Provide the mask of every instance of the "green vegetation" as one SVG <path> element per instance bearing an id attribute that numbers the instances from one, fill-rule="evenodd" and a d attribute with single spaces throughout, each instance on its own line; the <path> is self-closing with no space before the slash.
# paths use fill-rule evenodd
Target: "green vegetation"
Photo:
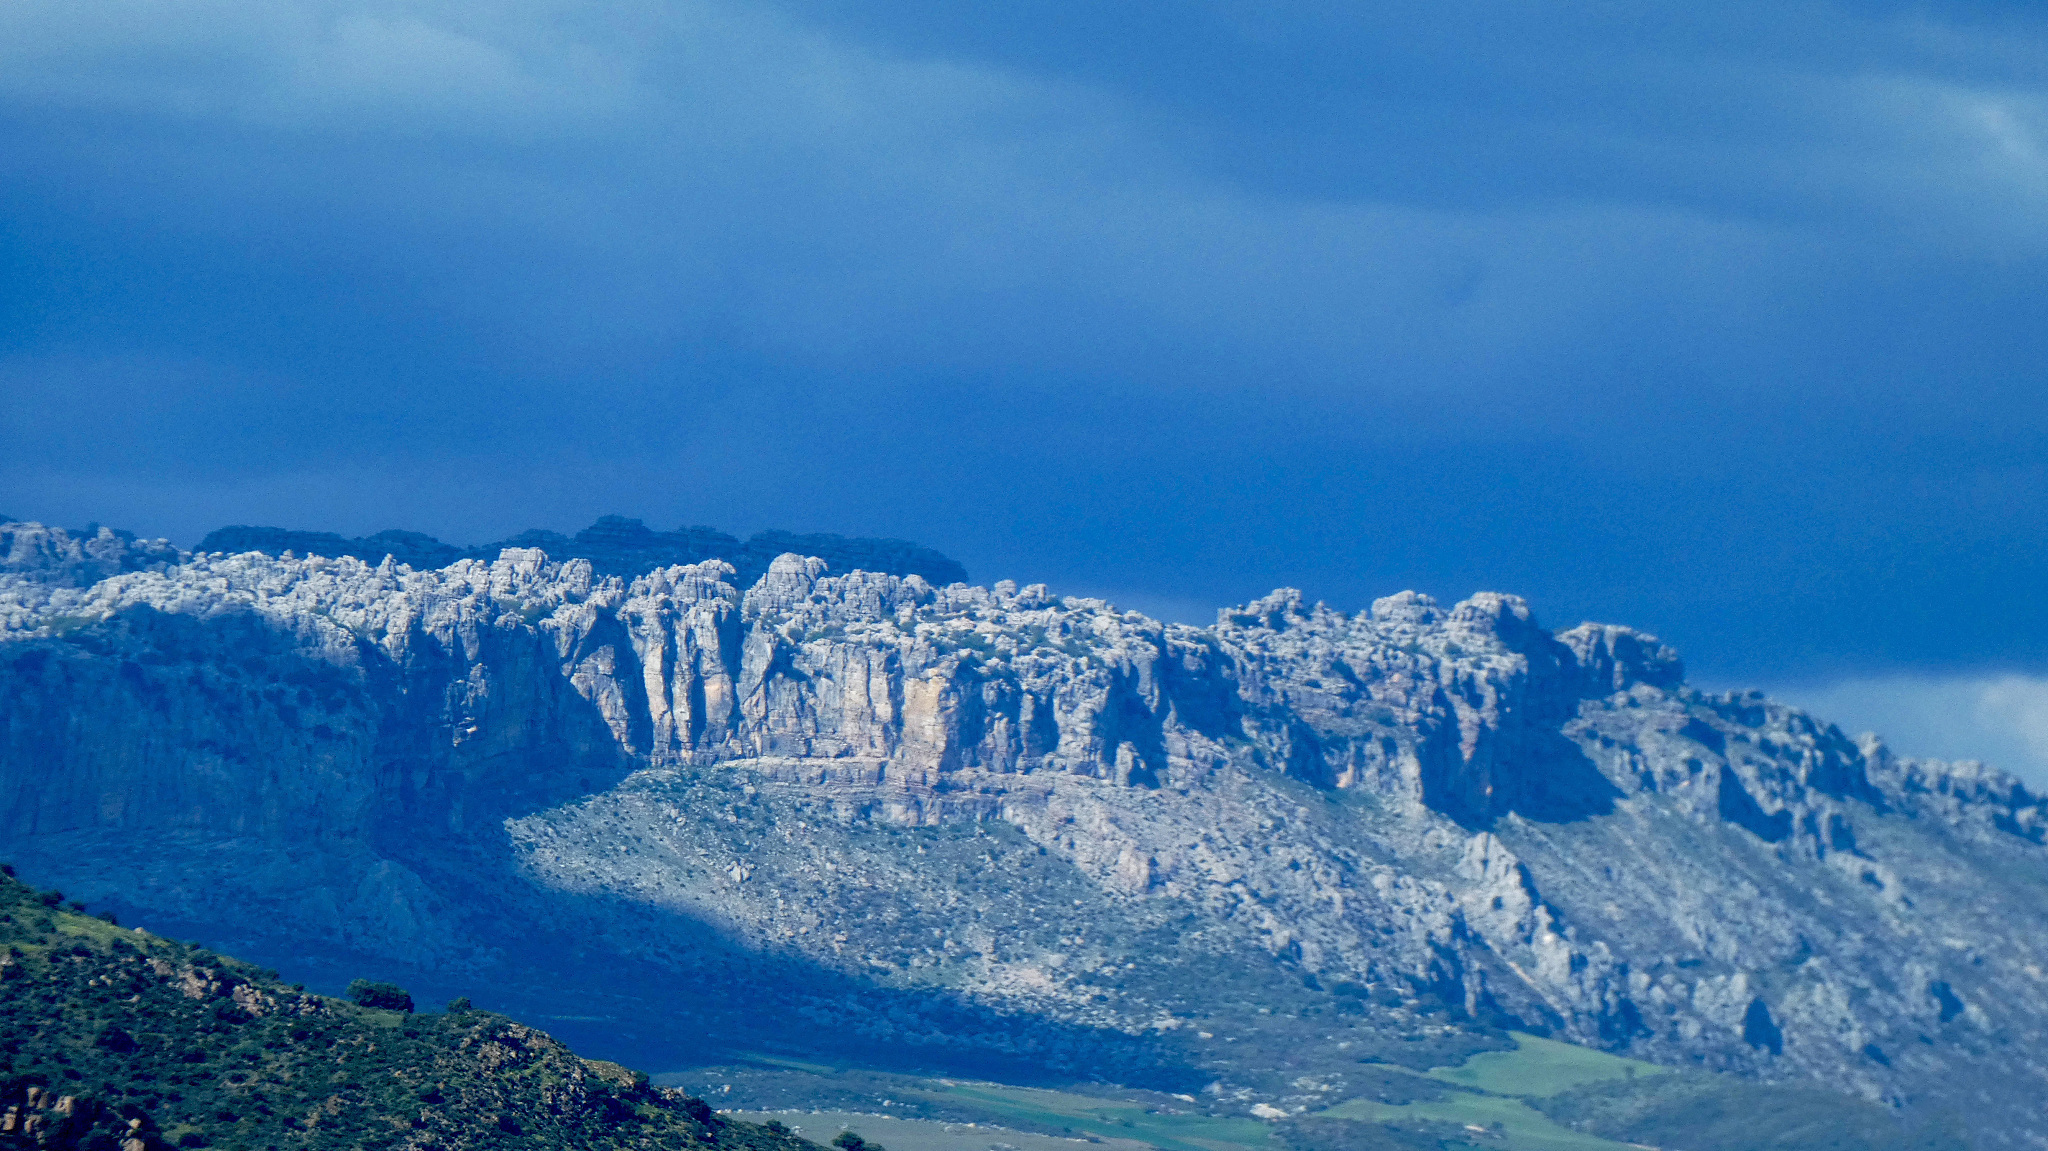
<path id="1" fill-rule="evenodd" d="M 1963 1151 L 1971 1143 L 1961 1124 L 1950 1117 L 1936 1117 L 1908 1130 L 1881 1107 L 1812 1088 L 1757 1084 L 1722 1076 L 1678 1073 L 1654 1078 L 1588 1085 L 1533 1103 L 1551 1117 L 1579 1129 L 1639 1144 L 1682 1147 L 1689 1151 Z"/>
<path id="2" fill-rule="evenodd" d="M 704 1151 L 819 1151 L 786 1131 L 725 1119 L 696 1098 L 651 1086 L 644 1076 L 616 1065 L 582 1059 L 545 1034 L 493 1013 L 468 1009 L 441 1015 L 410 1015 L 411 998 L 396 987 L 358 981 L 354 1003 L 306 994 L 265 970 L 69 910 L 58 892 L 37 892 L 0 868 L 0 1146 L 125 1151 L 213 1147 L 225 1149 L 557 1149 L 671 1148 Z"/>
<path id="3" fill-rule="evenodd" d="M 884 1135 L 892 1151 L 990 1151 L 995 1148 L 1010 1151 L 1080 1151 L 1078 1140 L 1072 1136 L 1057 1136 L 1026 1132 L 1014 1127 L 975 1121 L 957 1123 L 926 1119 L 908 1119 L 864 1113 L 821 1111 L 800 1111 L 775 1114 L 798 1133 L 816 1141 L 836 1129 Z M 1149 1151 L 1148 1145 L 1132 1140 L 1109 1139 L 1088 1144 L 1085 1151 Z M 756 1112 L 743 1116 L 758 1122 L 767 1117 Z M 874 1139 L 863 1137 L 869 1151 L 877 1145 Z"/>
<path id="4" fill-rule="evenodd" d="M 1654 1064 L 1621 1058 L 1592 1049 L 1521 1033 L 1513 1033 L 1517 1049 L 1476 1054 L 1460 1065 L 1430 1070 L 1430 1077 L 1459 1086 L 1506 1095 L 1542 1098 L 1590 1084 L 1664 1074 L 1668 1069 Z"/>
<path id="5" fill-rule="evenodd" d="M 1352 1100 L 1303 1120 L 1311 1131 L 1317 1121 L 1348 1121 L 1353 1124 L 1392 1126 L 1404 1142 L 1386 1143 L 1385 1147 L 1460 1147 L 1475 1143 L 1527 1151 L 1617 1151 L 1621 1144 L 1608 1137 L 1572 1129 L 1540 1111 L 1530 1101 L 1591 1084 L 1666 1074 L 1665 1068 L 1527 1034 L 1514 1033 L 1514 1049 L 1479 1053 L 1454 1066 L 1432 1068 L 1420 1076 L 1458 1089 L 1407 1102 Z M 1352 1127 L 1353 1138 L 1363 1128 Z"/>
<path id="6" fill-rule="evenodd" d="M 1953 1122 L 1911 1128 L 1880 1107 L 1825 1090 L 1762 1085 L 1730 1076 L 1675 1070 L 1527 1034 L 1512 1034 L 1513 1049 L 1479 1053 L 1454 1065 L 1418 1070 L 1383 1062 L 1364 1064 L 1345 1077 L 1349 1100 L 1303 1112 L 1262 1103 L 1254 1118 L 1246 1102 L 1086 1085 L 1060 1090 L 898 1075 L 762 1056 L 745 1065 L 703 1069 L 732 1101 L 798 1121 L 806 1108 L 821 1108 L 850 1122 L 890 1124 L 891 1142 L 918 1151 L 972 1151 L 989 1144 L 956 1128 L 963 1123 L 999 1124 L 1014 1145 L 1022 1132 L 1095 1140 L 1124 1151 L 1145 1147 L 1172 1151 L 1622 1151 L 1632 1145 L 1703 1151 L 1962 1151 L 1970 1144 Z"/>
<path id="7" fill-rule="evenodd" d="M 1480 1136 L 1458 1124 L 1420 1120 L 1385 1123 L 1309 1116 L 1276 1125 L 1275 1136 L 1290 1151 L 1471 1151 L 1476 1141 L 1483 1146 L 1517 1146 L 1502 1143 L 1497 1133 Z"/>
<path id="8" fill-rule="evenodd" d="M 1465 1091 L 1451 1092 L 1435 1100 L 1399 1106 L 1355 1099 L 1318 1114 L 1314 1118 L 1355 1120 L 1406 1127 L 1413 1125 L 1462 1132 L 1466 1141 L 1524 1151 L 1622 1151 L 1623 1143 L 1574 1130 L 1559 1124 L 1521 1100 L 1500 1095 Z"/>
<path id="9" fill-rule="evenodd" d="M 409 1014 L 414 1011 L 414 1003 L 409 993 L 394 984 L 358 979 L 351 982 L 347 989 L 348 998 L 359 1006 L 376 1009 L 396 1011 Z"/>
<path id="10" fill-rule="evenodd" d="M 1106 1139 L 1136 1140 L 1165 1151 L 1234 1151 L 1239 1148 L 1266 1146 L 1270 1126 L 1259 1119 L 1165 1112 L 1154 1104 L 1048 1090 L 983 1083 L 941 1082 L 922 1093 L 956 1104 L 966 1104 L 998 1118 L 1019 1121 L 1035 1127 Z"/>
<path id="11" fill-rule="evenodd" d="M 1689 1151 L 1963 1151 L 1971 1145 L 1957 1124 L 1938 1120 L 1910 1128 L 1876 1105 L 1826 1090 L 1758 1084 L 1730 1076 L 1676 1071 L 1534 1036 L 1515 1034 L 1516 1050 L 1478 1054 L 1456 1067 L 1431 1069 L 1426 1077 L 1466 1089 L 1401 1107 L 1355 1099 L 1321 1114 L 1326 1117 L 1384 1122 L 1424 1121 L 1492 1131 L 1499 1146 L 1540 1151 L 1611 1150 L 1621 1145 L 1682 1147 Z"/>

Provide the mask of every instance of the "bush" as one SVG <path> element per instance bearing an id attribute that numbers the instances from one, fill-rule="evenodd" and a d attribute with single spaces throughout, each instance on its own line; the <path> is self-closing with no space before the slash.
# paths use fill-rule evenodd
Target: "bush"
<path id="1" fill-rule="evenodd" d="M 446 1014 L 461 1014 L 471 1011 L 473 1007 L 471 1000 L 465 996 L 458 996 L 450 1001 L 446 1006 Z"/>
<path id="2" fill-rule="evenodd" d="M 363 1007 L 411 1013 L 414 1009 L 414 1003 L 409 993 L 395 984 L 358 979 L 348 985 L 347 994 L 351 1000 Z"/>

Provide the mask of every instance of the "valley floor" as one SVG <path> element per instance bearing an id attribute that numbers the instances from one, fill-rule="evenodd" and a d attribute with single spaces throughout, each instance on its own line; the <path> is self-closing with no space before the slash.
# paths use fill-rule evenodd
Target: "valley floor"
<path id="1" fill-rule="evenodd" d="M 1219 1098 L 1200 1099 L 1090 1085 L 1065 1091 L 938 1078 L 920 1079 L 776 1059 L 672 1073 L 657 1079 L 723 1103 L 731 1114 L 756 1122 L 776 1119 L 805 1137 L 826 1144 L 846 1129 L 898 1151 L 1104 1151 L 1297 1151 L 1488 1147 L 1506 1151 L 1619 1151 L 1633 1144 L 1583 1133 L 1550 1119 L 1525 1100 L 1552 1097 L 1577 1088 L 1655 1077 L 1664 1069 L 1533 1036 L 1517 1036 L 1517 1049 L 1480 1055 L 1459 1066 L 1421 1072 L 1385 1067 L 1392 1084 L 1411 1079 L 1414 1098 L 1400 1103 L 1401 1091 L 1380 1091 L 1382 1099 L 1356 1098 L 1323 1110 L 1284 1116 L 1269 1107 L 1254 1115 Z"/>

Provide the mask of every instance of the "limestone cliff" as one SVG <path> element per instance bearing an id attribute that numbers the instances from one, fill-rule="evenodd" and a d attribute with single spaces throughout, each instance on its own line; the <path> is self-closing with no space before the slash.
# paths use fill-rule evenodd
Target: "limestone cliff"
<path id="1" fill-rule="evenodd" d="M 146 911 L 258 933 L 275 925 L 454 969 L 684 969 L 714 948 L 890 1001 L 844 1026 L 945 1060 L 1021 1042 L 987 1018 L 1033 1018 L 1080 1030 L 1040 1048 L 1080 1068 L 1087 1035 L 1123 1036 L 1235 1093 L 1286 1107 L 1339 1096 L 1360 1055 L 1485 1039 L 1488 1026 L 1519 1025 L 1665 1062 L 1824 1082 L 1905 1108 L 1962 1107 L 1993 1145 L 2048 1145 L 2038 1099 L 2048 1082 L 2048 981 L 2033 950 L 2048 928 L 2048 807 L 2009 778 L 1976 766 L 1904 761 L 1761 696 L 1699 693 L 1653 636 L 1592 623 L 1553 634 L 1516 597 L 1483 594 L 1448 608 L 1408 592 L 1348 616 L 1282 591 L 1191 628 L 1032 587 L 940 586 L 783 555 L 749 588 L 718 560 L 621 579 L 526 548 L 429 571 L 346 558 L 174 553 L 161 544 L 0 526 L 0 847 L 78 892 L 144 890 Z M 573 954 L 522 955 L 508 937 L 531 929 L 594 941 Z M 943 1001 L 983 1022 L 933 1025 L 916 1004 Z"/>

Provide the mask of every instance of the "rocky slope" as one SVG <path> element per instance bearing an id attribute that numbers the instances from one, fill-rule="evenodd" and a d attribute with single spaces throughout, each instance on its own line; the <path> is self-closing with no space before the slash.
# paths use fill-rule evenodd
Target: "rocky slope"
<path id="1" fill-rule="evenodd" d="M 987 589 L 854 571 L 787 554 L 747 588 L 718 560 L 621 579 L 526 548 L 429 571 L 346 558 L 208 554 L 17 524 L 0 531 L 0 848 L 81 892 L 137 891 L 136 909 L 260 940 L 284 933 L 454 970 L 589 987 L 647 1043 L 680 1007 L 670 981 L 779 993 L 811 1032 L 749 1039 L 840 1045 L 950 1065 L 997 1057 L 1129 1080 L 1177 1077 L 1219 1107 L 1299 1108 L 1345 1096 L 1362 1058 L 1425 1062 L 1492 1043 L 1489 1028 L 1521 1025 L 1660 1062 L 1827 1084 L 1914 1113 L 1952 1107 L 1971 1116 L 1985 1145 L 2048 1146 L 2048 978 L 2035 951 L 2048 925 L 2048 807 L 2007 776 L 1975 766 L 1904 761 L 1761 696 L 1694 691 L 1671 650 L 1626 627 L 1540 628 L 1520 599 L 1486 593 L 1448 608 L 1406 593 L 1348 617 L 1281 591 L 1195 629 L 1008 582 Z"/>
<path id="2" fill-rule="evenodd" d="M 660 1088 L 621 1066 L 579 1058 L 546 1034 L 458 1001 L 444 1014 L 420 1015 L 328 999 L 282 983 L 273 972 L 79 913 L 55 891 L 40 892 L 0 873 L 0 1147 L 65 1151 L 156 1151 L 176 1147 L 430 1151 L 663 1149 L 667 1151 L 818 1151 L 817 1146 L 782 1131 L 718 1117 L 703 1101 Z"/>

